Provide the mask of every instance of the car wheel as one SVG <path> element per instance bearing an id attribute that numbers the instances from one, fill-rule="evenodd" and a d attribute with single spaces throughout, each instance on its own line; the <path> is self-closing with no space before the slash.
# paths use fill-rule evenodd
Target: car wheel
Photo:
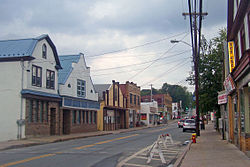
<path id="1" fill-rule="evenodd" d="M 183 132 L 185 132 L 185 129 L 183 127 Z"/>

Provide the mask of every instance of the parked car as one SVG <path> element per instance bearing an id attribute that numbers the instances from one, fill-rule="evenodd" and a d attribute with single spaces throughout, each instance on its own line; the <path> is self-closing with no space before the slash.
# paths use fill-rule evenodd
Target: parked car
<path id="1" fill-rule="evenodd" d="M 183 124 L 183 132 L 185 132 L 187 130 L 196 130 L 196 124 L 194 119 L 186 119 Z"/>
<path id="2" fill-rule="evenodd" d="M 183 123 L 185 119 L 180 119 L 178 122 L 178 126 L 179 128 L 183 127 Z"/>

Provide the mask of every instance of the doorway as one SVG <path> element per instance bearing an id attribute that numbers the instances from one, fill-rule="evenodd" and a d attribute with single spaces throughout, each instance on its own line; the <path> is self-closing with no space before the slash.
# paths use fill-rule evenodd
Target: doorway
<path id="1" fill-rule="evenodd" d="M 50 108 L 50 135 L 55 135 L 56 133 L 56 108 Z"/>
<path id="2" fill-rule="evenodd" d="M 63 110 L 63 134 L 70 134 L 70 122 L 71 124 L 70 119 L 70 110 Z"/>

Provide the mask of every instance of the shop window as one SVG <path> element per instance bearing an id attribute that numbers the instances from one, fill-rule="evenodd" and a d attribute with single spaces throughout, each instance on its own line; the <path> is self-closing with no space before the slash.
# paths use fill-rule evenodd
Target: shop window
<path id="1" fill-rule="evenodd" d="M 42 85 L 42 68 L 34 65 L 32 67 L 32 85 L 35 86 L 41 87 Z"/>
<path id="2" fill-rule="evenodd" d="M 43 101 L 42 100 L 40 107 L 40 122 L 43 122 L 44 108 L 43 104 L 44 105 Z"/>
<path id="3" fill-rule="evenodd" d="M 48 102 L 45 102 L 45 108 L 44 106 L 45 110 L 44 113 L 45 111 L 45 122 L 48 122 Z"/>
<path id="4" fill-rule="evenodd" d="M 82 122 L 85 123 L 85 111 L 82 111 Z"/>
<path id="5" fill-rule="evenodd" d="M 76 110 L 72 111 L 72 124 L 75 124 L 76 122 L 76 111 L 74 111 Z"/>
<path id="6" fill-rule="evenodd" d="M 29 121 L 30 123 L 33 122 L 33 100 L 29 100 Z"/>
<path id="7" fill-rule="evenodd" d="M 244 109 L 245 111 L 244 98 L 244 93 L 242 88 L 240 91 L 240 120 L 241 128 L 241 132 L 245 132 L 245 112 Z"/>
<path id="8" fill-rule="evenodd" d="M 35 104 L 36 104 L 35 107 L 35 117 L 34 122 L 38 122 L 39 112 L 39 101 L 37 100 Z"/>
<path id="9" fill-rule="evenodd" d="M 76 113 L 77 114 L 76 118 L 77 120 L 77 124 L 80 124 L 80 118 L 81 120 L 80 115 L 80 111 L 78 109 Z"/>
<path id="10" fill-rule="evenodd" d="M 94 122 L 93 121 L 92 111 L 90 111 L 89 113 L 90 119 L 90 123 L 89 121 L 90 124 Z"/>
<path id="11" fill-rule="evenodd" d="M 95 110 L 94 112 L 93 123 L 96 124 L 97 114 Z"/>
<path id="12" fill-rule="evenodd" d="M 89 117 L 88 114 L 89 116 L 89 111 L 86 111 L 86 123 L 89 123 Z"/>

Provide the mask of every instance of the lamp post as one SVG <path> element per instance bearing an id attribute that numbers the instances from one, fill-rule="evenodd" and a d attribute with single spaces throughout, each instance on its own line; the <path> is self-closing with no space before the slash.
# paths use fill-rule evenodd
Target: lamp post
<path id="1" fill-rule="evenodd" d="M 177 43 L 181 42 L 191 47 L 192 47 L 193 51 L 193 56 L 195 75 L 195 96 L 196 100 L 195 98 L 196 104 L 196 132 L 197 136 L 200 136 L 199 121 L 200 123 L 199 112 L 199 90 L 198 85 L 199 87 L 198 82 L 198 58 L 199 60 L 198 56 L 199 56 L 197 52 L 197 48 L 193 49 L 193 47 L 188 43 L 184 41 L 180 40 L 172 40 L 169 42 L 173 43 Z"/>

